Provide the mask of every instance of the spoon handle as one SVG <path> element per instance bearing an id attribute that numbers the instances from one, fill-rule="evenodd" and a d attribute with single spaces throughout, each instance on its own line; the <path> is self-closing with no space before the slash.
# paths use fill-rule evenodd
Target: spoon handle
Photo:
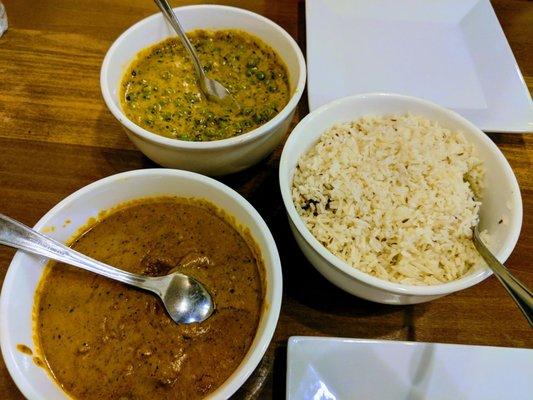
<path id="1" fill-rule="evenodd" d="M 202 69 L 200 61 L 193 46 L 188 38 L 179 21 L 175 15 L 173 10 L 169 4 L 166 0 L 154 0 L 154 1 L 161 11 L 178 35 L 181 41 L 188 52 L 193 61 L 193 64 L 198 75 L 200 77 L 204 78 L 205 76 L 203 69 Z"/>
<path id="2" fill-rule="evenodd" d="M 528 321 L 531 327 L 533 327 L 533 294 L 526 286 L 510 273 L 510 271 L 494 257 L 494 256 L 487 248 L 480 238 L 478 228 L 475 226 L 474 233 L 474 244 L 477 250 L 487 263 L 501 283 L 515 301 Z"/>
<path id="3" fill-rule="evenodd" d="M 28 227 L 23 224 L 0 213 L 0 244 L 19 249 L 72 265 L 103 276 L 128 284 L 153 291 L 153 286 L 148 284 L 148 278 L 127 272 L 100 262 L 82 254 Z"/>

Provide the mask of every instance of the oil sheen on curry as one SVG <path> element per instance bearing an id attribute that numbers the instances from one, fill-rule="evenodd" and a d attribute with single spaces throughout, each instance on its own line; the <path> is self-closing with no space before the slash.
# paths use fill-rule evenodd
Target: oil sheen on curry
<path id="1" fill-rule="evenodd" d="M 228 138 L 248 132 L 267 122 L 280 112 L 288 102 L 290 97 L 289 81 L 286 67 L 274 50 L 257 38 L 245 32 L 236 30 L 223 30 L 215 31 L 197 30 L 187 34 L 197 52 L 207 76 L 220 82 L 228 89 L 241 108 L 230 104 L 222 104 L 206 100 L 199 88 L 192 63 L 181 42 L 173 38 L 165 40 L 140 52 L 125 73 L 121 85 L 121 106 L 127 117 L 135 123 L 149 131 L 170 138 L 192 141 L 210 141 Z"/>
<path id="2" fill-rule="evenodd" d="M 204 397 L 222 384 L 240 364 L 253 341 L 261 313 L 263 297 L 262 276 L 263 266 L 255 246 L 247 234 L 239 233 L 222 213 L 207 203 L 171 197 L 159 197 L 126 204 L 113 211 L 93 225 L 72 243 L 73 248 L 96 259 L 131 272 L 153 276 L 163 275 L 174 268 L 197 279 L 204 284 L 213 297 L 216 307 L 212 316 L 202 323 L 178 325 L 172 321 L 157 298 L 145 292 L 88 272 L 59 263 L 51 263 L 39 287 L 36 303 L 35 323 L 38 348 L 54 378 L 73 399 L 195 399 Z"/>

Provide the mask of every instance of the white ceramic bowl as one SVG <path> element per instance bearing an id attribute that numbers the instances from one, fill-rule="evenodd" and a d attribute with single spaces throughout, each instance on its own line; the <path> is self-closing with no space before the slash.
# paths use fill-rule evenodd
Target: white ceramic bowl
<path id="1" fill-rule="evenodd" d="M 248 228 L 260 249 L 264 262 L 266 275 L 265 307 L 261 317 L 256 335 L 246 356 L 235 372 L 209 397 L 215 399 L 225 399 L 232 395 L 245 381 L 259 363 L 271 340 L 278 320 L 282 293 L 282 277 L 280 260 L 274 240 L 264 221 L 258 213 L 245 199 L 232 189 L 210 178 L 186 171 L 158 169 L 146 169 L 118 174 L 98 181 L 79 190 L 62 201 L 52 209 L 34 226 L 40 231 L 47 227 L 55 228 L 49 235 L 62 242 L 67 241 L 91 217 L 97 216 L 100 210 L 108 209 L 122 202 L 147 196 L 174 195 L 206 199 L 232 215 L 241 226 Z M 12 260 L 3 285 L 0 302 L 0 344 L 5 363 L 13 379 L 23 394 L 30 400 L 46 400 L 67 399 L 66 395 L 54 382 L 45 370 L 35 365 L 31 358 L 16 349 L 17 344 L 21 343 L 33 348 L 32 329 L 32 311 L 35 290 L 46 264 L 46 259 L 19 251 Z M 71 220 L 71 224 L 64 224 L 67 219 Z"/>
<path id="2" fill-rule="evenodd" d="M 137 125 L 128 119 L 121 109 L 119 98 L 119 87 L 124 71 L 139 51 L 170 36 L 176 36 L 161 14 L 153 15 L 135 24 L 121 35 L 113 44 L 105 56 L 101 70 L 100 80 L 103 97 L 109 109 L 124 127 L 129 138 L 144 154 L 155 162 L 166 167 L 184 169 L 210 175 L 222 175 L 242 170 L 260 161 L 275 149 L 287 131 L 297 105 L 305 87 L 306 71 L 305 61 L 299 47 L 290 35 L 278 25 L 266 18 L 254 13 L 238 8 L 213 5 L 199 5 L 174 8 L 176 13 L 186 31 L 200 28 L 209 29 L 239 29 L 255 35 L 276 50 L 288 67 L 290 88 L 292 95 L 290 101 L 274 118 L 258 128 L 243 135 L 217 141 L 203 142 L 191 142 L 168 138 L 154 134 Z"/>
<path id="3" fill-rule="evenodd" d="M 317 109 L 302 120 L 291 133 L 284 147 L 280 163 L 279 180 L 284 204 L 288 214 L 292 231 L 301 249 L 311 263 L 320 273 L 337 286 L 352 294 L 371 301 L 390 304 L 413 304 L 429 301 L 474 285 L 491 275 L 490 269 L 485 265 L 457 280 L 449 283 L 431 286 L 417 286 L 394 283 L 376 278 L 352 267 L 334 255 L 321 245 L 310 232 L 298 214 L 292 200 L 291 189 L 293 174 L 300 156 L 316 143 L 323 132 L 336 123 L 351 121 L 366 115 L 381 115 L 410 112 L 439 122 L 442 126 L 455 130 L 460 130 L 468 140 L 475 145 L 479 156 L 483 161 L 486 172 L 485 183 L 487 187 L 484 193 L 483 202 L 480 214 L 482 229 L 487 229 L 493 240 L 492 249 L 500 261 L 504 262 L 511 253 L 518 239 L 522 221 L 522 203 L 519 188 L 511 167 L 497 146 L 481 131 L 471 123 L 454 112 L 424 100 L 401 95 L 389 94 L 363 94 L 334 101 Z M 503 224 L 498 223 L 501 216 L 505 216 Z"/>

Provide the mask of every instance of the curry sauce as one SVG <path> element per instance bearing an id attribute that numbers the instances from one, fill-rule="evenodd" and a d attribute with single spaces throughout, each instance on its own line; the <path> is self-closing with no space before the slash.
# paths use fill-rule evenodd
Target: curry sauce
<path id="1" fill-rule="evenodd" d="M 255 336 L 263 303 L 262 264 L 253 243 L 230 224 L 227 218 L 207 204 L 177 198 L 161 197 L 130 204 L 111 213 L 99 221 L 74 241 L 71 247 L 98 260 L 134 273 L 156 276 L 166 274 L 172 269 L 189 275 L 200 281 L 212 295 L 216 308 L 212 316 L 202 323 L 179 325 L 173 322 L 158 299 L 151 294 L 85 271 L 59 263 L 51 263 L 40 285 L 36 303 L 36 332 L 38 347 L 55 379 L 68 394 L 76 399 L 193 399 L 202 398 L 217 388 L 234 372 L 245 356 Z"/>
<path id="2" fill-rule="evenodd" d="M 222 104 L 207 100 L 202 94 L 197 82 L 196 74 L 189 56 L 179 40 L 170 38 L 140 52 L 125 73 L 121 85 L 121 106 L 127 117 L 135 123 L 149 131 L 170 138 L 192 141 L 208 141 L 228 138 L 248 132 L 269 121 L 285 107 L 290 97 L 288 73 L 284 63 L 275 51 L 259 39 L 245 32 L 237 30 L 221 30 L 215 31 L 197 30 L 187 34 L 196 51 L 207 76 L 220 82 L 227 88 L 240 107 L 236 107 L 231 102 Z"/>

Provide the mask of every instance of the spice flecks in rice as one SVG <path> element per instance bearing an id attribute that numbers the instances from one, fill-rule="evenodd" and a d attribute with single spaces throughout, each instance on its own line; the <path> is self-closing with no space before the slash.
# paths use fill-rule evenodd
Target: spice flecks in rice
<path id="1" fill-rule="evenodd" d="M 292 197 L 297 210 L 311 232 L 328 250 L 354 267 L 379 278 L 391 281 L 417 285 L 438 284 L 455 280 L 480 263 L 481 259 L 472 242 L 472 227 L 477 224 L 480 202 L 476 201 L 482 189 L 483 173 L 481 162 L 475 155 L 474 146 L 465 139 L 461 133 L 451 131 L 422 117 L 407 114 L 384 117 L 368 117 L 333 127 L 324 133 L 317 144 L 301 157 L 293 178 Z"/>

